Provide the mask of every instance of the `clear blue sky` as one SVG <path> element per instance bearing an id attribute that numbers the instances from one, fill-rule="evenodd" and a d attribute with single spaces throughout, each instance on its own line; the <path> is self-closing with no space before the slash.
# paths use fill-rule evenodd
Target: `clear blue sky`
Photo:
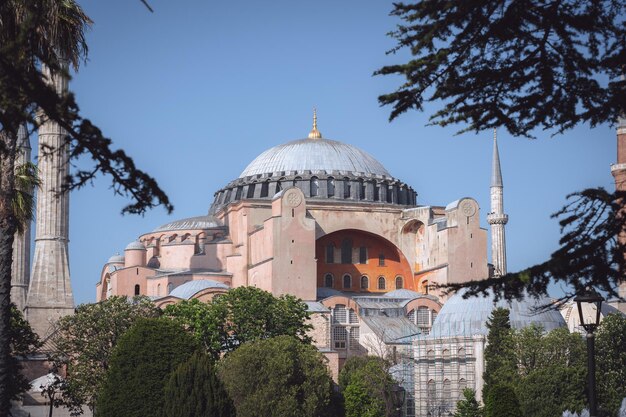
<path id="1" fill-rule="evenodd" d="M 325 137 L 356 145 L 376 157 L 393 175 L 414 186 L 420 204 L 443 205 L 466 195 L 476 198 L 481 207 L 481 223 L 487 228 L 492 133 L 453 135 L 458 128 L 425 127 L 428 114 L 409 113 L 389 124 L 389 109 L 377 106 L 377 95 L 393 90 L 401 80 L 393 77 L 371 77 L 376 68 L 406 59 L 406 55 L 390 56 L 384 53 L 395 44 L 386 34 L 398 21 L 389 15 L 392 1 L 246 1 L 230 2 L 149 0 L 156 12 L 150 14 L 139 0 L 81 0 L 82 5 L 95 22 L 88 36 L 90 57 L 71 83 L 84 116 L 94 121 L 114 142 L 114 146 L 125 149 L 142 169 L 154 176 L 176 206 L 171 217 L 160 207 L 141 217 L 119 215 L 126 200 L 113 196 L 106 179 L 71 195 L 70 258 L 73 287 L 77 303 L 95 301 L 95 286 L 105 261 L 141 234 L 174 219 L 206 214 L 215 191 L 236 177 L 253 158 L 271 146 L 304 137 L 310 130 L 312 107 L 318 108 L 319 128 Z M 558 137 L 538 132 L 539 140 L 513 138 L 501 130 L 499 136 L 505 192 L 505 211 L 511 216 L 506 230 L 509 270 L 518 270 L 544 260 L 558 247 L 559 225 L 549 216 L 563 205 L 566 194 L 590 186 L 613 187 L 610 166 L 615 157 L 615 132 L 609 125 L 593 129 L 583 126 Z"/>

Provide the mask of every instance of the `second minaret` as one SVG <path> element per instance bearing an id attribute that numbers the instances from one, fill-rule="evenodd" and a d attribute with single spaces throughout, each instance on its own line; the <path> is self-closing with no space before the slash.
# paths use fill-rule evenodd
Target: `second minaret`
<path id="1" fill-rule="evenodd" d="M 505 226 L 508 221 L 508 215 L 504 214 L 503 201 L 503 185 L 497 141 L 496 131 L 494 128 L 492 170 L 490 189 L 491 205 L 491 211 L 486 218 L 491 227 L 491 238 L 492 260 L 494 268 L 494 274 L 496 277 L 507 275 L 506 254 Z"/>

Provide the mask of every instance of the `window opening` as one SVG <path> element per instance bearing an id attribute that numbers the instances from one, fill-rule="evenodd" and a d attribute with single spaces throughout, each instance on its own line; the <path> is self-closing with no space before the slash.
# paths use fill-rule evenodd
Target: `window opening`
<path id="1" fill-rule="evenodd" d="M 403 287 L 403 278 L 399 276 L 397 276 L 395 281 L 396 289 L 402 289 Z"/>
<path id="2" fill-rule="evenodd" d="M 367 248 L 362 246 L 362 247 L 359 248 L 359 263 L 362 264 L 366 264 L 367 262 Z"/>
<path id="3" fill-rule="evenodd" d="M 333 276 L 330 274 L 326 274 L 324 280 L 324 286 L 327 288 L 332 288 L 333 286 Z"/>
<path id="4" fill-rule="evenodd" d="M 351 277 L 349 274 L 345 274 L 343 277 L 343 288 L 346 289 L 350 289 L 351 287 Z"/>
<path id="5" fill-rule="evenodd" d="M 331 264 L 335 262 L 334 257 L 334 250 L 335 248 L 334 244 L 329 244 L 331 245 L 326 246 L 326 263 Z"/>
<path id="6" fill-rule="evenodd" d="M 318 196 L 319 188 L 318 178 L 316 177 L 312 177 L 310 181 L 310 193 L 311 197 L 313 197 Z"/>
<path id="7" fill-rule="evenodd" d="M 368 289 L 369 287 L 369 280 L 367 276 L 362 276 L 361 279 L 361 289 Z"/>
<path id="8" fill-rule="evenodd" d="M 352 241 L 349 239 L 345 239 L 342 241 L 341 248 L 341 263 L 344 264 L 351 264 L 352 262 Z"/>
<path id="9" fill-rule="evenodd" d="M 378 280 L 378 289 L 380 290 L 384 290 L 386 287 L 386 282 L 384 277 L 382 275 Z"/>

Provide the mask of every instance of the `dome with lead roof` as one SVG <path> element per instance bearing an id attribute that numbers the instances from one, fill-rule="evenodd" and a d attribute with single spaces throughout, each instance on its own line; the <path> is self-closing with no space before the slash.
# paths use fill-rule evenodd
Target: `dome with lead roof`
<path id="1" fill-rule="evenodd" d="M 317 128 L 317 119 L 314 113 L 313 128 L 307 138 L 291 141 L 271 148 L 263 152 L 250 163 L 235 180 L 216 192 L 209 214 L 215 214 L 228 205 L 243 200 L 271 200 L 278 192 L 291 186 L 299 187 L 307 200 L 328 200 L 362 204 L 389 204 L 415 207 L 417 194 L 410 186 L 393 177 L 381 163 L 368 153 L 352 145 L 324 138 Z"/>
<path id="2" fill-rule="evenodd" d="M 486 324 L 494 308 L 509 308 L 511 328 L 520 329 L 535 324 L 542 326 L 544 331 L 548 332 L 557 328 L 568 327 L 559 311 L 552 309 L 547 310 L 539 308 L 550 303 L 549 299 L 537 299 L 526 296 L 523 300 L 508 302 L 502 299 L 495 303 L 492 291 L 486 298 L 480 295 L 464 299 L 463 295 L 467 290 L 461 290 L 446 302 L 437 316 L 432 328 L 431 335 L 435 337 L 488 335 L 488 330 Z"/>
<path id="3" fill-rule="evenodd" d="M 390 174 L 380 162 L 364 151 L 354 146 L 333 140 L 319 138 L 321 139 L 300 139 L 270 148 L 262 153 L 256 158 L 244 169 L 239 178 L 243 178 L 256 175 L 269 174 L 292 171 L 303 172 L 307 171 L 328 173 L 335 172 L 355 173 L 367 176 L 382 176 L 391 178 Z"/>

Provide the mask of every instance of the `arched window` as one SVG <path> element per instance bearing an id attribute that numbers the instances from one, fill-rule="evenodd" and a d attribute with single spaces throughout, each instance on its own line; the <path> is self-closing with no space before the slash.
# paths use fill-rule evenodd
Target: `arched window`
<path id="1" fill-rule="evenodd" d="M 276 183 L 276 191 L 277 193 L 281 191 L 282 189 L 282 183 L 280 178 Z"/>
<path id="2" fill-rule="evenodd" d="M 310 193 L 311 197 L 313 197 L 318 196 L 319 188 L 318 178 L 316 177 L 312 177 L 310 181 Z"/>
<path id="3" fill-rule="evenodd" d="M 431 380 L 428 381 L 427 386 L 427 400 L 429 404 L 434 404 L 436 400 L 436 386 L 435 381 L 431 379 Z"/>
<path id="4" fill-rule="evenodd" d="M 380 253 L 379 256 L 379 266 L 385 266 L 385 255 L 382 253 Z"/>
<path id="5" fill-rule="evenodd" d="M 360 200 L 364 200 L 366 196 L 364 195 L 366 194 L 365 191 L 366 191 L 365 184 L 363 179 L 359 179 L 359 193 L 359 198 Z"/>
<path id="6" fill-rule="evenodd" d="M 261 188 L 260 197 L 262 198 L 264 197 L 268 197 L 269 191 L 269 180 L 266 180 L 266 181 L 262 183 Z"/>
<path id="7" fill-rule="evenodd" d="M 240 200 L 242 196 L 243 186 L 238 186 L 236 190 L 236 193 L 235 200 Z"/>
<path id="8" fill-rule="evenodd" d="M 368 289 L 369 287 L 369 280 L 367 276 L 362 276 L 360 281 L 360 285 L 361 289 Z"/>
<path id="9" fill-rule="evenodd" d="M 372 181 L 373 191 L 373 200 L 375 201 L 379 201 L 380 197 L 380 185 L 375 182 L 377 181 Z"/>
<path id="10" fill-rule="evenodd" d="M 343 180 L 344 186 L 344 198 L 350 198 L 351 194 L 351 188 L 350 179 L 347 177 L 346 176 Z"/>
<path id="11" fill-rule="evenodd" d="M 412 323 L 415 323 L 416 317 L 416 311 L 413 309 L 408 312 L 407 317 Z"/>
<path id="12" fill-rule="evenodd" d="M 254 198 L 254 195 L 256 183 L 253 183 L 248 185 L 247 196 L 245 197 L 249 199 Z"/>
<path id="13" fill-rule="evenodd" d="M 465 379 L 461 378 L 458 383 L 459 395 L 459 399 L 464 399 L 463 392 L 467 387 L 467 382 Z"/>
<path id="14" fill-rule="evenodd" d="M 384 290 L 386 287 L 386 281 L 384 277 L 382 276 L 378 278 L 378 289 L 380 290 Z"/>
<path id="15" fill-rule="evenodd" d="M 402 289 L 403 287 L 403 279 L 401 276 L 397 276 L 395 282 L 396 289 Z"/>
<path id="16" fill-rule="evenodd" d="M 335 323 L 339 323 L 344 324 L 348 322 L 348 313 L 345 307 L 345 305 L 339 304 L 337 304 L 333 309 L 333 320 Z"/>
<path id="17" fill-rule="evenodd" d="M 332 274 L 326 274 L 324 280 L 324 286 L 327 288 L 332 288 L 333 286 L 333 278 Z"/>
<path id="18" fill-rule="evenodd" d="M 134 287 L 134 295 L 136 296 L 140 295 L 140 285 L 138 284 L 137 283 Z"/>
<path id="19" fill-rule="evenodd" d="M 335 245 L 332 243 L 327 246 L 326 247 L 326 262 L 327 264 L 331 264 L 335 262 L 334 257 L 334 255 Z"/>
<path id="20" fill-rule="evenodd" d="M 348 274 L 345 274 L 343 277 L 343 288 L 346 289 L 350 289 L 352 285 L 351 278 L 352 277 Z"/>
<path id="21" fill-rule="evenodd" d="M 430 316 L 428 307 L 422 306 L 417 309 L 417 323 L 418 327 L 423 328 L 429 328 L 430 326 L 430 320 L 429 316 Z"/>
<path id="22" fill-rule="evenodd" d="M 167 291 L 168 295 L 171 293 L 174 288 L 174 287 L 173 283 L 168 283 L 167 287 Z"/>
<path id="23" fill-rule="evenodd" d="M 293 182 L 293 186 L 296 186 L 297 187 L 299 183 L 302 179 L 302 178 L 298 176 L 294 178 Z"/>
<path id="24" fill-rule="evenodd" d="M 367 264 L 367 247 L 361 246 L 359 249 L 359 263 L 362 264 Z"/>
<path id="25" fill-rule="evenodd" d="M 448 349 L 444 349 L 442 352 L 442 357 L 444 361 L 446 361 L 450 359 L 450 351 Z"/>
<path id="26" fill-rule="evenodd" d="M 443 382 L 443 387 L 442 398 L 443 400 L 448 402 L 453 401 L 451 397 L 451 381 L 447 379 L 446 378 Z"/>
<path id="27" fill-rule="evenodd" d="M 466 352 L 464 348 L 462 347 L 458 349 L 457 355 L 459 359 L 460 360 L 464 360 L 466 357 Z"/>
<path id="28" fill-rule="evenodd" d="M 386 201 L 388 203 L 392 203 L 393 201 L 392 194 L 393 190 L 393 186 L 389 185 L 387 186 Z"/>
<path id="29" fill-rule="evenodd" d="M 333 177 L 329 177 L 327 180 L 327 193 L 328 197 L 333 197 L 335 194 L 335 182 Z"/>
<path id="30" fill-rule="evenodd" d="M 341 244 L 341 263 L 344 264 L 351 264 L 352 262 L 352 241 L 349 239 L 344 239 Z"/>

